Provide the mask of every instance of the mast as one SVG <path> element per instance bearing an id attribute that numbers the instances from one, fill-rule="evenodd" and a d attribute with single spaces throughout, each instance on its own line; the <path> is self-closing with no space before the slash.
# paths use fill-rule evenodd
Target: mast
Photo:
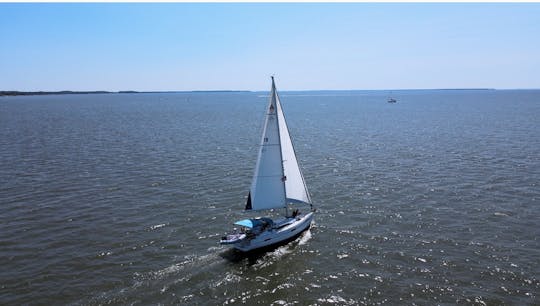
<path id="1" fill-rule="evenodd" d="M 278 126 L 278 133 L 280 152 L 281 165 L 282 179 L 281 179 L 283 186 L 284 191 L 284 196 L 283 200 L 285 205 L 285 217 L 287 217 L 288 213 L 288 207 L 286 195 L 286 185 L 285 183 L 286 179 L 284 166 L 283 161 L 283 154 L 281 146 L 281 134 L 279 122 L 278 106 L 279 100 L 277 96 L 277 91 L 275 85 L 274 77 L 272 74 L 271 79 L 272 79 L 271 98 L 271 103 L 275 104 L 276 106 L 276 118 Z"/>

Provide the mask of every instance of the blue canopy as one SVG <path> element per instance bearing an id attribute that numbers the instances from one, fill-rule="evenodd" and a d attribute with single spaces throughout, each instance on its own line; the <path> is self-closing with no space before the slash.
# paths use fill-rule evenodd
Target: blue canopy
<path id="1" fill-rule="evenodd" d="M 253 223 L 250 219 L 246 219 L 244 220 L 238 221 L 233 224 L 237 225 L 244 226 L 244 227 L 253 228 Z"/>
<path id="2" fill-rule="evenodd" d="M 272 219 L 268 218 L 258 218 L 256 219 L 247 219 L 235 222 L 234 224 L 236 225 L 243 226 L 248 228 L 252 228 L 264 225 L 265 224 L 269 225 L 273 225 L 273 223 Z"/>

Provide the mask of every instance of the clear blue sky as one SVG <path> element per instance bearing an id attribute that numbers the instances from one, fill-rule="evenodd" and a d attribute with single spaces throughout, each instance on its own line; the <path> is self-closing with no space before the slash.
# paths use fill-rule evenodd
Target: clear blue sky
<path id="1" fill-rule="evenodd" d="M 488 87 L 493 88 L 540 88 L 540 3 L 511 4 L 441 4 L 390 4 L 343 3 L 339 4 L 243 3 L 218 3 L 116 4 L 94 3 L 57 4 L 35 3 L 18 4 L 0 3 L 0 90 L 209 90 L 216 89 L 269 90 L 269 75 L 275 74 L 280 90 L 329 89 L 384 89 Z"/>

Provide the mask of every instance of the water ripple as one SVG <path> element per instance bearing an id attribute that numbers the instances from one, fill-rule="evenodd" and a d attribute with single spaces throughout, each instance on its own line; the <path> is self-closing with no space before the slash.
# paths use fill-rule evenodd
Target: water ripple
<path id="1" fill-rule="evenodd" d="M 265 100 L 259 93 L 84 95 L 0 98 L 0 160 L 1 166 L 0 262 L 1 304 L 227 304 L 271 305 L 476 304 L 536 304 L 540 290 L 539 215 L 540 141 L 538 126 L 540 92 L 534 91 L 409 91 L 398 93 L 400 103 L 389 105 L 381 92 L 349 92 L 337 95 L 289 94 L 282 100 L 307 182 L 318 210 L 312 229 L 295 242 L 259 256 L 241 257 L 216 243 L 236 219 L 254 216 L 242 211 L 254 165 Z"/>

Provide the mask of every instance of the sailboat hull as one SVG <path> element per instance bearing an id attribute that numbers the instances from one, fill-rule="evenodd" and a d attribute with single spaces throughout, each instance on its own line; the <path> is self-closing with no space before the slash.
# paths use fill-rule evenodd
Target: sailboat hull
<path id="1" fill-rule="evenodd" d="M 282 227 L 266 231 L 251 239 L 245 239 L 233 245 L 235 249 L 244 252 L 249 252 L 273 247 L 287 243 L 296 239 L 305 231 L 309 228 L 313 219 L 313 212 L 307 213 L 309 214 L 299 216 L 292 222 Z"/>

